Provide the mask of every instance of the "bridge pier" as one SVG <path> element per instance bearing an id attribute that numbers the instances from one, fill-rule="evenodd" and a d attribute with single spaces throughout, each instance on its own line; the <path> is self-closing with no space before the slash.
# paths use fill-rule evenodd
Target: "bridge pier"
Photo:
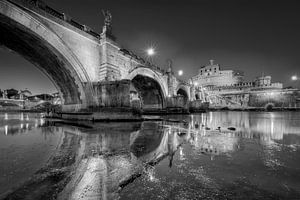
<path id="1" fill-rule="evenodd" d="M 195 109 L 197 106 L 203 110 L 201 106 L 198 106 L 202 103 L 192 104 L 186 96 L 177 95 L 170 97 L 160 96 L 158 90 L 152 87 L 150 83 L 146 82 L 149 87 L 145 86 L 141 81 L 137 83 L 131 80 L 125 79 L 124 80 L 108 81 L 104 81 L 93 84 L 97 105 L 91 105 L 86 108 L 82 108 L 81 110 L 75 110 L 72 112 L 62 112 L 62 118 L 79 120 L 104 121 L 138 121 L 142 120 L 142 114 L 164 114 L 185 113 L 189 113 L 191 104 L 193 107 L 193 111 L 198 111 L 201 109 Z M 139 83 L 139 86 L 136 85 Z"/>

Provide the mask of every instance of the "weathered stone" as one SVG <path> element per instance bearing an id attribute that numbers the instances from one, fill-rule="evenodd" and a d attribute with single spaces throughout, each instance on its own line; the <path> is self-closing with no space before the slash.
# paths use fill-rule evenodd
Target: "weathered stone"
<path id="1" fill-rule="evenodd" d="M 20 54 L 31 62 L 47 75 L 54 84 L 58 90 L 62 99 L 63 107 L 63 111 L 68 112 L 90 111 L 98 107 L 130 107 L 146 109 L 162 109 L 166 107 L 166 98 L 181 95 L 183 90 L 186 97 L 186 104 L 181 106 L 186 107 L 187 103 L 190 98 L 190 86 L 177 79 L 171 71 L 167 73 L 158 67 L 148 62 L 126 49 L 122 49 L 120 45 L 111 37 L 104 33 L 98 34 L 88 27 L 77 22 L 65 14 L 61 13 L 41 2 L 37 4 L 30 0 L 2 0 L 0 3 L 0 44 L 4 45 Z M 133 84 L 137 94 L 133 104 L 131 105 L 133 92 L 131 90 Z M 139 98 L 140 104 L 137 103 Z"/>

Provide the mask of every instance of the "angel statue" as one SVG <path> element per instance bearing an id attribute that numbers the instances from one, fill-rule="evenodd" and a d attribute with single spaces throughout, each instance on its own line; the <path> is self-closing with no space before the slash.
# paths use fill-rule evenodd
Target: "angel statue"
<path id="1" fill-rule="evenodd" d="M 112 17 L 111 13 L 107 10 L 102 10 L 102 13 L 104 17 L 104 25 L 102 30 L 102 34 L 104 34 L 108 37 L 110 37 L 110 39 L 115 40 L 116 40 L 116 38 L 112 33 Z"/>
<path id="2" fill-rule="evenodd" d="M 111 13 L 107 10 L 103 10 L 102 8 L 102 13 L 104 17 L 104 22 L 105 26 L 110 27 L 111 27 L 112 23 L 112 17 Z"/>

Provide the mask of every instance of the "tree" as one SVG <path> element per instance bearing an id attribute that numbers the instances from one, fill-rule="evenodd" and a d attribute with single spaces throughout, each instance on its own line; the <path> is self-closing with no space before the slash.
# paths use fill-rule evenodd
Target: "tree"
<path id="1" fill-rule="evenodd" d="M 18 94 L 18 90 L 16 90 L 12 88 L 12 89 L 5 90 L 7 91 L 7 98 L 10 99 L 12 97 L 17 95 Z"/>

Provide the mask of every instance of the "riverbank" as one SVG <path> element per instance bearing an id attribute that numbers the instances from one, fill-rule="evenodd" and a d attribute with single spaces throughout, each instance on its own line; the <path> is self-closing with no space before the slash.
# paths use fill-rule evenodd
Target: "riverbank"
<path id="1" fill-rule="evenodd" d="M 300 111 L 300 107 L 288 107 L 284 108 L 280 107 L 273 107 L 270 109 L 269 109 L 262 107 L 256 107 L 240 108 L 236 108 L 222 107 L 216 108 L 218 107 L 212 108 L 212 107 L 206 110 L 209 111 L 243 111 L 247 112 L 249 111 L 253 111 L 257 112 L 258 111 L 262 112 L 269 111 Z"/>
<path id="2" fill-rule="evenodd" d="M 291 108 L 273 107 L 272 109 L 258 108 L 250 107 L 252 108 L 236 108 L 222 107 L 216 108 L 209 108 L 205 110 L 197 110 L 177 109 L 151 110 L 140 111 L 129 108 L 103 108 L 91 111 L 92 112 L 47 112 L 46 110 L 20 109 L 9 109 L 1 110 L 0 108 L 0 113 L 43 113 L 43 117 L 48 119 L 63 120 L 67 122 L 73 123 L 77 123 L 77 125 L 80 121 L 103 122 L 139 122 L 153 120 L 162 120 L 162 116 L 175 115 L 188 115 L 200 113 L 222 111 L 232 111 L 253 112 L 257 112 L 274 111 L 278 112 L 295 111 L 300 111 L 300 108 Z"/>

